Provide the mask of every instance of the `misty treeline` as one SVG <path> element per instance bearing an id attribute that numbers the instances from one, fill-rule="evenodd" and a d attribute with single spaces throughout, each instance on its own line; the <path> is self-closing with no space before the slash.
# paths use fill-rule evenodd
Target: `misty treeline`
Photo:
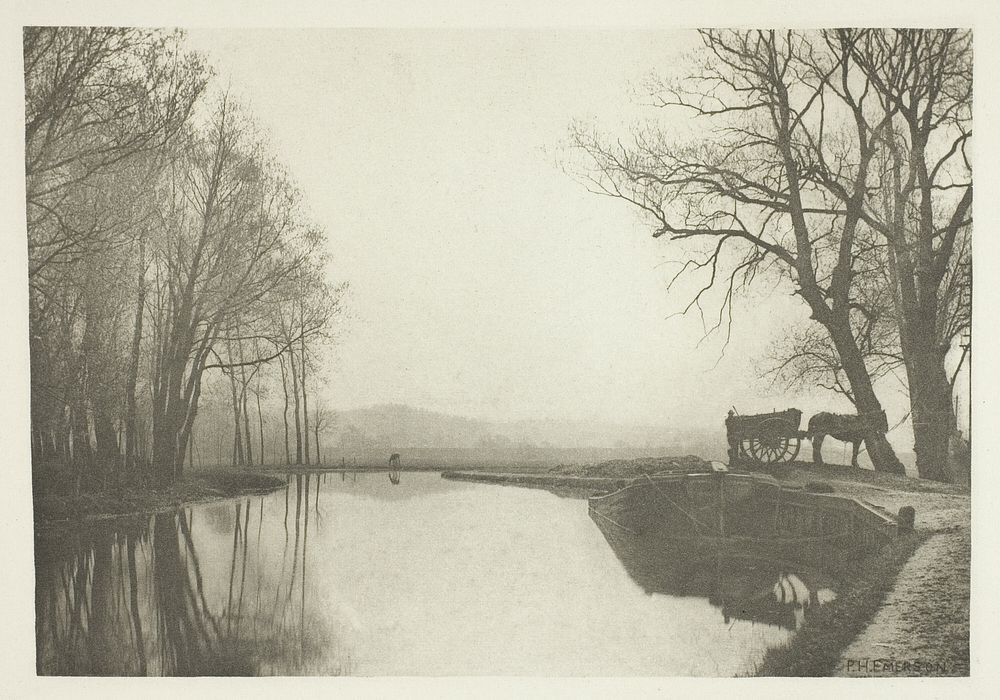
<path id="1" fill-rule="evenodd" d="M 249 113 L 213 82 L 210 70 L 200 55 L 184 50 L 182 33 L 128 28 L 28 28 L 24 30 L 26 198 L 30 299 L 31 419 L 33 465 L 58 468 L 59 478 L 73 478 L 77 488 L 127 483 L 171 484 L 182 475 L 197 424 L 199 402 L 205 392 L 228 392 L 233 463 L 246 464 L 255 460 L 250 418 L 255 409 L 262 444 L 261 395 L 282 394 L 282 410 L 287 461 L 310 461 L 310 417 L 317 429 L 318 405 L 312 395 L 317 354 L 341 308 L 343 289 L 326 282 L 324 233 L 309 221 L 300 196 L 283 167 L 273 158 Z"/>
<path id="2" fill-rule="evenodd" d="M 956 360 L 960 338 L 971 329 L 971 165 L 972 37 L 966 30 L 838 30 L 822 31 L 701 31 L 703 48 L 692 56 L 681 76 L 650 78 L 641 98 L 653 109 L 665 110 L 675 121 L 637 127 L 628 139 L 609 137 L 579 126 L 572 130 L 572 146 L 585 157 L 577 173 L 594 192 L 625 200 L 638 208 L 683 260 L 671 284 L 680 282 L 688 311 L 715 304 L 710 329 L 730 336 L 734 295 L 759 281 L 771 286 L 778 277 L 807 305 L 812 321 L 777 343 L 773 375 L 794 384 L 819 385 L 846 396 L 867 421 L 866 447 L 877 471 L 904 472 L 886 437 L 883 407 L 875 389 L 880 378 L 900 370 L 909 395 L 918 472 L 921 477 L 950 482 L 949 441 L 956 427 L 952 390 L 964 353 Z"/>

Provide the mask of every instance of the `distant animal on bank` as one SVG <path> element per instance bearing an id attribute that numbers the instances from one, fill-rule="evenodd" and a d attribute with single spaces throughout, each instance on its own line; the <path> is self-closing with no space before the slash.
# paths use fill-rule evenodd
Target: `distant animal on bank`
<path id="1" fill-rule="evenodd" d="M 872 417 L 850 414 L 838 414 L 826 412 L 822 412 L 814 415 L 810 418 L 807 431 L 812 442 L 813 448 L 813 462 L 819 464 L 824 464 L 821 452 L 824 439 L 828 436 L 840 441 L 852 443 L 853 448 L 851 466 L 858 467 L 858 457 L 860 445 L 872 431 L 884 434 L 887 430 L 887 421 L 884 412 L 877 416 Z"/>
<path id="2" fill-rule="evenodd" d="M 400 482 L 399 468 L 400 460 L 400 453 L 394 453 L 390 456 L 389 463 L 389 480 L 394 485 L 398 485 Z"/>

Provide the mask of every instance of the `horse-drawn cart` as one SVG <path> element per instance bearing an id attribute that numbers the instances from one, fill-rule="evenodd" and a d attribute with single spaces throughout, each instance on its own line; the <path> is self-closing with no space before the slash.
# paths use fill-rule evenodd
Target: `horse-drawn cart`
<path id="1" fill-rule="evenodd" d="M 748 415 L 739 415 L 734 411 L 730 411 L 726 424 L 730 463 L 737 461 L 751 462 L 763 465 L 792 461 L 798 455 L 801 439 L 809 435 L 800 429 L 802 410 L 791 408 L 783 411 L 764 414 Z"/>

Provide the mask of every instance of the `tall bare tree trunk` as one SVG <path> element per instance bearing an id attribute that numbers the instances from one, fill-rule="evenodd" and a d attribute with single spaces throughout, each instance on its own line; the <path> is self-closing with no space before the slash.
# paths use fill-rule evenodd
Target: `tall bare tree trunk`
<path id="1" fill-rule="evenodd" d="M 232 369 L 229 373 L 234 421 L 234 436 L 232 458 L 232 466 L 242 466 L 244 462 L 242 431 L 240 417 L 240 402 L 235 373 Z"/>
<path id="2" fill-rule="evenodd" d="M 242 391 L 242 412 L 244 424 L 245 452 L 245 465 L 250 466 L 253 464 L 252 439 L 249 414 L 247 406 L 247 388 L 245 384 Z"/>
<path id="3" fill-rule="evenodd" d="M 296 444 L 296 459 L 295 464 L 302 464 L 303 451 L 300 414 L 300 399 L 298 375 L 298 370 L 296 365 L 294 349 L 290 351 L 291 369 L 293 383 L 294 413 Z"/>
<path id="4" fill-rule="evenodd" d="M 90 375 L 90 366 L 95 344 L 94 336 L 96 331 L 91 315 L 87 313 L 84 318 L 84 327 L 80 351 L 78 356 L 76 384 L 71 414 L 72 446 L 73 463 L 76 474 L 76 488 L 79 492 L 83 480 L 92 478 L 94 470 L 94 457 L 90 437 L 90 428 L 87 407 L 88 390 L 92 379 Z"/>
<path id="5" fill-rule="evenodd" d="M 932 269 L 932 252 L 916 250 L 901 236 L 902 240 L 893 240 L 890 245 L 889 266 L 895 288 L 894 299 L 900 319 L 900 341 L 909 391 L 917 470 L 920 477 L 945 482 L 954 481 L 949 458 L 949 443 L 956 421 L 952 401 L 952 387 L 945 370 L 945 359 L 949 348 L 940 344 L 938 331 L 940 283 L 932 273 L 918 274 L 912 255 L 923 253 L 924 261 L 920 268 Z"/>
<path id="6" fill-rule="evenodd" d="M 872 381 L 853 333 L 845 316 L 844 323 L 837 323 L 835 319 L 826 324 L 831 336 L 850 384 L 856 409 L 859 415 L 866 417 L 867 432 L 865 436 L 865 444 L 876 471 L 905 475 L 905 470 L 885 435 L 883 422 L 884 410 L 875 393 Z"/>
<path id="7" fill-rule="evenodd" d="M 284 443 L 286 458 L 286 464 L 291 464 L 291 459 L 289 443 L 289 427 L 288 416 L 289 400 L 287 380 L 287 374 L 284 361 L 283 356 L 279 355 L 279 364 L 281 371 L 284 400 L 283 414 L 284 434 Z"/>
<path id="8" fill-rule="evenodd" d="M 315 434 L 315 462 L 318 466 L 322 463 L 321 459 L 319 433 L 320 422 L 319 417 L 319 406 L 315 410 L 314 432 Z"/>
<path id="9" fill-rule="evenodd" d="M 194 336 L 199 324 L 192 319 L 191 292 L 186 292 L 176 311 L 172 313 L 171 327 L 157 353 L 157 370 L 154 375 L 153 406 L 153 462 L 160 485 L 168 485 L 182 478 L 188 438 L 196 415 L 201 385 L 200 378 L 210 346 L 210 342 L 217 329 L 213 324 L 204 330 L 201 340 L 196 340 Z"/>
<path id="10" fill-rule="evenodd" d="M 117 474 L 120 463 L 120 455 L 117 448 L 116 433 L 108 402 L 99 400 L 93 404 L 94 431 L 96 444 L 97 466 L 97 473 L 99 478 L 105 486 L 109 485 L 109 481 Z"/>
<path id="11" fill-rule="evenodd" d="M 71 438 L 72 460 L 75 476 L 75 491 L 79 493 L 85 480 L 92 471 L 93 461 L 93 455 L 90 442 L 89 427 L 86 414 L 85 402 L 80 396 L 77 400 L 71 414 Z M 82 390 L 77 391 L 82 395 Z"/>
<path id="12" fill-rule="evenodd" d="M 944 352 L 928 345 L 935 345 L 932 336 L 911 338 L 910 355 L 905 365 L 910 393 L 911 415 L 918 474 L 921 478 L 945 482 L 954 482 L 949 456 L 950 438 L 955 426 L 955 417 L 952 402 L 952 388 L 944 369 Z"/>
<path id="13" fill-rule="evenodd" d="M 252 436 L 250 428 L 250 421 L 247 406 L 247 395 L 249 383 L 246 374 L 245 358 L 243 344 L 243 340 L 238 341 L 239 352 L 240 372 L 240 398 L 243 421 L 245 446 L 244 451 L 245 459 L 243 463 L 246 466 L 252 466 L 253 462 L 252 443 Z M 238 336 L 240 336 L 240 328 L 237 324 L 236 331 Z"/>
<path id="14" fill-rule="evenodd" d="M 245 465 L 252 466 L 254 461 L 253 454 L 253 445 L 249 414 L 247 406 L 247 400 L 246 391 L 244 389 L 242 401 L 242 409 L 244 424 L 244 435 L 246 443 L 245 450 Z"/>
<path id="15" fill-rule="evenodd" d="M 258 423 L 260 443 L 260 465 L 264 466 L 265 460 L 264 438 L 263 421 L 261 407 L 261 397 L 260 374 L 258 370 L 257 379 L 256 401 L 258 412 Z"/>
<path id="16" fill-rule="evenodd" d="M 306 388 L 307 358 L 304 332 L 301 338 L 301 365 L 302 375 L 301 384 L 303 407 L 303 414 L 304 428 L 303 432 L 304 440 L 304 462 L 308 465 L 310 461 L 309 426 L 307 394 Z M 300 319 L 301 317 L 301 306 L 300 308 Z"/>

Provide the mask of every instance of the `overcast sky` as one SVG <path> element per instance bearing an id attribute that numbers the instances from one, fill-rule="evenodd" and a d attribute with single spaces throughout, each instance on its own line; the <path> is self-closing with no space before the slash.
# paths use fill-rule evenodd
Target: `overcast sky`
<path id="1" fill-rule="evenodd" d="M 848 408 L 829 396 L 782 396 L 756 377 L 755 362 L 789 323 L 807 323 L 801 304 L 785 296 L 758 295 L 740 303 L 732 344 L 720 362 L 718 342 L 698 345 L 703 330 L 698 318 L 666 318 L 680 306 L 664 294 L 672 252 L 631 209 L 617 201 L 592 194 L 559 167 L 570 122 L 580 120 L 613 132 L 647 115 L 630 90 L 652 71 L 670 72 L 699 41 L 693 32 L 560 30 L 516 31 L 328 30 L 191 31 L 190 46 L 207 54 L 221 80 L 246 100 L 304 193 L 314 218 L 326 229 L 333 259 L 331 277 L 351 282 L 350 321 L 329 361 L 327 397 L 337 409 L 391 401 L 487 419 L 566 418 L 680 426 L 720 424 L 731 403 L 745 413 L 798 405 L 808 413 L 821 407 Z M 903 395 L 886 396 L 892 424 L 906 411 Z"/>

